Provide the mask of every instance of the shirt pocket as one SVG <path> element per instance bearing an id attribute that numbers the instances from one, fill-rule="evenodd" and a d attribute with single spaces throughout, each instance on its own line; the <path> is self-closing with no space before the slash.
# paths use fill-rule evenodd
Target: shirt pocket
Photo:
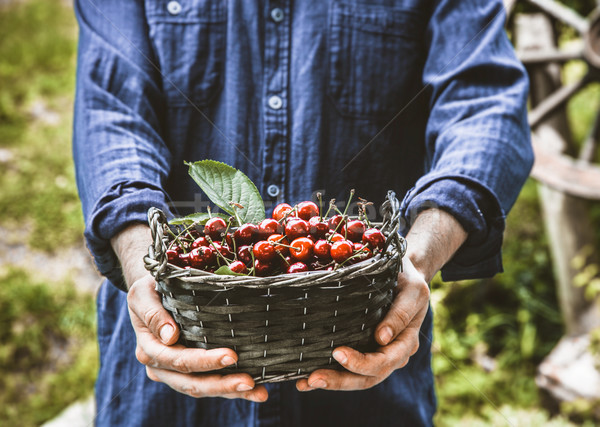
<path id="1" fill-rule="evenodd" d="M 329 23 L 329 77 L 328 94 L 337 109 L 342 115 L 354 118 L 375 119 L 389 119 L 399 112 L 417 92 L 420 86 L 421 76 L 425 56 L 423 37 L 426 23 L 421 12 L 414 9 L 335 2 L 331 5 Z"/>
<path id="2" fill-rule="evenodd" d="M 225 0 L 181 0 L 177 1 L 145 0 L 146 12 L 149 25 L 149 33 L 163 78 L 163 88 L 170 106 L 190 105 L 190 101 L 197 106 L 208 105 L 221 89 L 223 79 L 226 43 L 226 21 L 227 9 Z"/>

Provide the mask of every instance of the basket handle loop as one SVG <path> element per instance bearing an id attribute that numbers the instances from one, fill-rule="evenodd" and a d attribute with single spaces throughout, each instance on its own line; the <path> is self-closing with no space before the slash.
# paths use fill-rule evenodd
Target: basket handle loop
<path id="1" fill-rule="evenodd" d="M 148 212 L 148 222 L 150 226 L 152 239 L 152 243 L 149 247 L 148 254 L 144 259 L 146 269 L 150 271 L 158 282 L 166 271 L 167 263 L 166 251 L 167 249 L 167 236 L 165 236 L 165 229 L 167 222 L 167 218 L 163 211 L 155 207 L 151 207 Z"/>
<path id="2" fill-rule="evenodd" d="M 407 243 L 404 237 L 399 234 L 400 222 L 400 203 L 398 200 L 394 191 L 389 190 L 387 194 L 386 199 L 381 205 L 380 212 L 383 217 L 383 224 L 381 230 L 387 237 L 383 251 L 384 253 L 393 241 L 398 249 L 401 260 L 406 253 L 407 247 Z M 399 266 L 399 271 L 402 271 L 402 264 L 400 261 Z"/>

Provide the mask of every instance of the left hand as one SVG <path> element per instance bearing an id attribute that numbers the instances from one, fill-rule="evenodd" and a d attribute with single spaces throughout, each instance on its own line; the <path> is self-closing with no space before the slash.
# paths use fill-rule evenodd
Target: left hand
<path id="1" fill-rule="evenodd" d="M 298 379 L 296 386 L 299 391 L 310 391 L 315 389 L 338 390 L 361 390 L 370 388 L 383 381 L 394 371 L 405 366 L 411 356 L 415 354 L 419 347 L 419 340 L 420 328 L 426 315 L 429 304 L 429 287 L 424 275 L 419 272 L 407 255 L 403 261 L 404 270 L 398 277 L 397 293 L 389 311 L 376 330 L 375 336 L 377 341 L 381 346 L 375 353 L 362 353 L 345 346 L 336 348 L 333 353 L 333 357 L 348 371 L 341 371 L 322 369 L 313 372 L 308 379 Z"/>

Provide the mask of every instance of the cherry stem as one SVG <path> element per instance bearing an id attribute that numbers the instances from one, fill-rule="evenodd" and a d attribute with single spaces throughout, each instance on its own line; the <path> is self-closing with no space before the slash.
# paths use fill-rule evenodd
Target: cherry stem
<path id="1" fill-rule="evenodd" d="M 231 262 L 231 260 L 227 259 L 218 249 L 215 244 L 210 237 L 211 236 L 204 236 L 214 249 L 218 257 L 222 258 L 226 263 L 228 267 L 229 266 Z"/>
<path id="2" fill-rule="evenodd" d="M 238 209 L 243 209 L 243 206 L 238 203 L 231 201 L 230 200 L 229 205 L 233 207 L 234 214 L 239 226 L 241 227 L 243 224 L 240 218 L 238 213 Z"/>
<path id="3" fill-rule="evenodd" d="M 319 221 L 322 221 L 322 194 L 319 192 L 318 191 L 316 195 L 319 202 Z"/>
<path id="4" fill-rule="evenodd" d="M 332 206 L 335 206 L 335 199 L 331 199 L 330 201 L 328 210 L 324 216 L 326 219 L 328 215 L 332 208 Z"/>
<path id="5" fill-rule="evenodd" d="M 198 223 L 195 222 L 191 222 L 193 223 L 186 227 L 176 235 L 170 228 L 171 227 L 167 227 L 168 232 L 174 237 L 174 239 L 169 246 L 170 249 L 172 245 L 176 240 L 179 243 L 182 249 L 186 254 L 185 249 L 183 243 L 180 239 L 183 234 L 189 231 L 189 229 L 190 229 Z"/>
<path id="6" fill-rule="evenodd" d="M 285 214 L 278 222 L 282 223 L 291 215 L 297 211 L 297 206 L 295 205 L 292 209 Z"/>
<path id="7" fill-rule="evenodd" d="M 350 205 L 352 199 L 355 193 L 355 190 L 353 189 L 350 190 L 350 195 L 348 201 L 346 205 L 343 213 L 342 216 L 345 217 L 348 209 Z"/>
<path id="8" fill-rule="evenodd" d="M 211 206 L 207 206 L 207 212 L 209 216 L 209 218 L 213 219 L 212 218 L 212 213 L 210 207 Z"/>
<path id="9" fill-rule="evenodd" d="M 290 264 L 282 253 L 278 251 L 276 251 L 279 256 L 285 261 L 288 266 L 292 265 Z"/>
<path id="10" fill-rule="evenodd" d="M 336 268 L 338 267 L 342 267 L 345 263 L 362 255 L 362 252 L 365 252 L 366 246 L 364 246 L 364 247 L 357 251 L 356 252 L 341 263 L 338 264 Z"/>

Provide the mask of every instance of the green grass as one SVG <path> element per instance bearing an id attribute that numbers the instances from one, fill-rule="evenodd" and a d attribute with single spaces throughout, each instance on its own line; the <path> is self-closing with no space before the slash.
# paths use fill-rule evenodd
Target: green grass
<path id="1" fill-rule="evenodd" d="M 46 250 L 53 250 L 80 240 L 83 223 L 74 178 L 74 170 L 71 155 L 72 108 L 74 87 L 76 42 L 76 27 L 72 9 L 59 0 L 34 0 L 25 2 L 18 2 L 12 7 L 0 9 L 0 104 L 0 148 L 10 150 L 14 161 L 0 164 L 0 210 L 3 214 L 0 220 L 0 225 L 7 227 L 24 227 L 30 231 L 30 246 Z M 52 120 L 36 119 L 31 112 L 36 103 L 50 112 Z"/>
<path id="2" fill-rule="evenodd" d="M 70 403 L 89 395 L 92 391 L 97 369 L 97 348 L 95 338 L 95 308 L 93 296 L 78 294 L 72 283 L 59 286 L 33 281 L 24 270 L 10 269 L 0 274 L 0 322 L 3 326 L 0 332 L 0 415 L 4 425 L 25 426 L 34 426 L 55 416 Z"/>

